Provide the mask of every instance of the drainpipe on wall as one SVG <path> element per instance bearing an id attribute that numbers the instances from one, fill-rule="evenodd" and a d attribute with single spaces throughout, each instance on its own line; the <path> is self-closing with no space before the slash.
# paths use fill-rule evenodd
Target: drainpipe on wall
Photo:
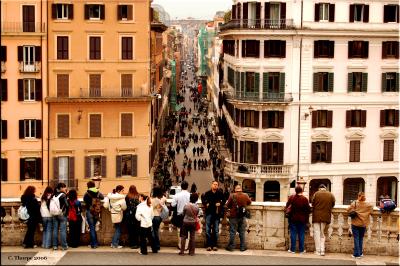
<path id="1" fill-rule="evenodd" d="M 298 113 L 298 134 L 297 153 L 297 166 L 296 181 L 300 180 L 299 179 L 300 156 L 300 132 L 301 112 L 301 93 L 302 81 L 301 77 L 302 69 L 302 35 L 300 38 L 299 50 L 300 48 L 299 61 L 299 94 Z M 304 29 L 303 28 L 303 0 L 301 2 L 301 21 L 300 30 Z"/>
<path id="2" fill-rule="evenodd" d="M 43 118 L 44 112 L 43 93 L 43 83 L 44 85 L 43 78 L 43 68 L 42 66 L 40 73 L 42 84 L 42 90 L 41 109 L 41 122 L 42 120 L 41 127 L 42 136 L 41 141 L 41 151 L 42 155 L 41 166 L 41 172 L 42 188 L 44 182 L 43 178 L 44 168 L 44 133 L 43 129 L 44 127 L 44 116 Z M 41 34 L 42 32 L 42 23 L 43 23 L 42 19 L 43 11 L 42 13 L 43 4 L 42 6 L 43 2 L 42 0 L 40 2 L 40 24 L 39 28 Z M 43 38 L 40 33 L 40 45 L 42 55 L 41 58 L 41 64 L 43 67 L 43 58 L 44 56 L 42 52 Z"/>
<path id="3" fill-rule="evenodd" d="M 50 121 L 50 102 L 48 105 L 48 117 L 47 122 L 48 120 L 47 127 L 47 158 L 48 162 L 47 173 L 47 184 L 49 187 L 50 183 L 50 125 L 49 127 Z M 46 16 L 46 62 L 46 66 L 47 72 L 49 69 L 49 61 L 47 57 L 49 53 L 49 43 L 48 32 L 49 32 L 48 28 L 49 22 L 48 16 L 47 14 Z M 49 74 L 47 74 L 46 83 L 46 96 L 50 95 L 49 94 Z M 46 15 L 47 13 L 48 7 L 48 1 L 46 1 Z"/>

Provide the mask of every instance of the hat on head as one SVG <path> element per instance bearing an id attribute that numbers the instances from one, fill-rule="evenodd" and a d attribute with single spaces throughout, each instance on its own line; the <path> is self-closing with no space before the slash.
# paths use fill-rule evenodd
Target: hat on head
<path id="1" fill-rule="evenodd" d="M 321 184 L 320 183 L 319 188 L 326 188 L 326 185 L 325 184 Z"/>

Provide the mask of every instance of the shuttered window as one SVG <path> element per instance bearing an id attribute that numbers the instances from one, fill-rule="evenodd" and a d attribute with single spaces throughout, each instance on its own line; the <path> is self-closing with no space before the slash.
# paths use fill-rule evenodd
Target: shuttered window
<path id="1" fill-rule="evenodd" d="M 223 40 L 223 52 L 232 56 L 235 56 L 235 40 Z"/>
<path id="2" fill-rule="evenodd" d="M 132 60 L 133 58 L 133 37 L 122 37 L 121 40 L 121 55 L 123 60 Z"/>
<path id="3" fill-rule="evenodd" d="M 133 6 L 131 5 L 118 5 L 117 10 L 117 14 L 118 20 L 126 21 L 128 20 L 132 20 L 133 18 Z"/>
<path id="4" fill-rule="evenodd" d="M 93 4 L 85 4 L 84 12 L 85 14 L 85 19 L 88 20 L 104 20 L 105 18 L 105 5 Z"/>
<path id="5" fill-rule="evenodd" d="M 314 58 L 334 58 L 334 41 L 322 40 L 317 40 L 319 41 L 314 41 Z"/>
<path id="6" fill-rule="evenodd" d="M 383 161 L 393 161 L 394 159 L 394 140 L 384 140 L 383 158 Z"/>
<path id="7" fill-rule="evenodd" d="M 101 95 L 101 75 L 99 74 L 90 74 L 89 77 L 89 96 L 92 97 L 100 97 Z"/>
<path id="8" fill-rule="evenodd" d="M 389 22 L 399 23 L 399 5 L 393 4 L 389 5 L 384 5 L 384 23 L 391 23 Z"/>
<path id="9" fill-rule="evenodd" d="M 284 111 L 263 111 L 262 114 L 262 128 L 266 129 L 267 128 L 284 128 Z"/>
<path id="10" fill-rule="evenodd" d="M 21 158 L 20 161 L 20 180 L 23 181 L 27 179 L 32 179 L 41 180 L 42 178 L 42 170 L 41 172 L 42 166 L 42 159 L 40 158 Z"/>
<path id="11" fill-rule="evenodd" d="M 57 117 L 57 137 L 60 138 L 69 138 L 69 115 L 67 114 L 58 114 Z"/>
<path id="12" fill-rule="evenodd" d="M 316 92 L 333 92 L 334 73 L 322 72 L 316 72 L 318 73 L 314 73 L 313 82 L 313 91 Z"/>
<path id="13" fill-rule="evenodd" d="M 320 141 L 316 142 L 312 142 L 311 147 L 311 163 L 315 163 L 322 162 L 331 163 L 332 153 L 332 142 Z"/>
<path id="14" fill-rule="evenodd" d="M 100 60 L 101 58 L 101 37 L 97 36 L 90 36 L 89 39 L 89 59 L 92 60 Z"/>
<path id="15" fill-rule="evenodd" d="M 69 97 L 69 74 L 57 74 L 57 97 Z"/>
<path id="16" fill-rule="evenodd" d="M 240 162 L 248 163 L 253 164 L 257 164 L 258 162 L 258 144 L 257 142 L 247 141 L 241 141 L 240 144 Z"/>
<path id="17" fill-rule="evenodd" d="M 101 114 L 90 114 L 90 135 L 88 136 L 93 137 L 101 137 Z"/>
<path id="18" fill-rule="evenodd" d="M 281 165 L 283 164 L 284 150 L 284 143 L 273 142 L 269 142 L 267 143 L 262 143 L 262 163 L 264 164 L 277 165 L 275 164 Z"/>
<path id="19" fill-rule="evenodd" d="M 120 155 L 116 157 L 116 177 L 127 176 L 137 176 L 137 155 L 133 155 L 130 154 L 126 155 Z"/>
<path id="20" fill-rule="evenodd" d="M 368 58 L 369 50 L 369 42 L 367 41 L 349 41 L 348 44 L 348 57 L 349 59 L 356 58 Z"/>
<path id="21" fill-rule="evenodd" d="M 243 40 L 242 43 L 242 57 L 254 57 L 258 58 L 259 57 L 260 45 L 260 41 L 256 40 Z"/>
<path id="22" fill-rule="evenodd" d="M 245 127 L 251 127 L 258 128 L 259 124 L 259 113 L 258 111 L 246 110 L 239 110 L 238 108 L 237 112 L 240 112 L 240 126 Z"/>
<path id="23" fill-rule="evenodd" d="M 274 40 L 266 40 L 268 41 L 264 41 L 264 57 L 267 58 L 285 58 L 286 56 L 286 41 Z"/>
<path id="24" fill-rule="evenodd" d="M 335 4 L 323 3 L 316 3 L 315 6 L 314 14 L 314 18 L 316 22 L 321 21 L 328 22 L 334 22 L 335 14 Z"/>
<path id="25" fill-rule="evenodd" d="M 382 42 L 382 59 L 399 59 L 399 42 L 397 41 L 385 41 L 387 42 Z"/>
<path id="26" fill-rule="evenodd" d="M 0 55 L 0 61 L 2 62 L 6 62 L 7 60 L 7 46 L 1 46 Z"/>
<path id="27" fill-rule="evenodd" d="M 121 136 L 133 136 L 133 114 L 131 113 L 122 113 L 121 116 Z"/>
<path id="28" fill-rule="evenodd" d="M 73 4 L 52 4 L 52 19 L 65 19 L 63 20 L 69 19 L 73 19 Z"/>
<path id="29" fill-rule="evenodd" d="M 132 74 L 121 74 L 121 96 L 124 97 L 131 97 L 133 94 L 133 82 L 132 78 L 133 78 Z"/>
<path id="30" fill-rule="evenodd" d="M 348 92 L 367 92 L 368 82 L 368 73 L 356 72 L 351 72 L 353 73 L 348 73 Z"/>
<path id="31" fill-rule="evenodd" d="M 352 162 L 360 162 L 360 141 L 358 140 L 352 140 L 354 141 L 350 141 L 350 148 L 349 161 Z"/>
<path id="32" fill-rule="evenodd" d="M 64 60 L 69 59 L 69 37 L 67 36 L 57 36 L 57 59 L 60 60 Z"/>
<path id="33" fill-rule="evenodd" d="M 326 127 L 330 128 L 332 127 L 332 123 L 333 111 L 323 110 L 312 111 L 312 128 L 321 127 Z"/>
<path id="34" fill-rule="evenodd" d="M 391 72 L 387 72 L 389 73 L 382 73 L 382 92 L 399 92 L 399 73 Z"/>
<path id="35" fill-rule="evenodd" d="M 86 156 L 85 159 L 85 177 L 87 178 L 100 176 L 103 178 L 107 176 L 106 168 L 106 164 L 107 160 L 106 161 L 106 156 L 94 155 L 96 156 Z"/>
<path id="36" fill-rule="evenodd" d="M 366 121 L 367 111 L 365 110 L 349 110 L 347 111 L 346 112 L 346 127 L 366 127 Z"/>
<path id="37" fill-rule="evenodd" d="M 351 6 L 350 4 L 349 17 L 349 22 L 369 22 L 369 5 L 359 4 L 352 4 Z"/>
<path id="38" fill-rule="evenodd" d="M 30 119 L 27 119 L 23 120 L 19 120 L 19 137 L 20 139 L 29 138 L 41 138 L 42 136 L 42 121 L 40 120 Z"/>
<path id="39" fill-rule="evenodd" d="M 228 84 L 234 88 L 235 88 L 234 80 L 235 78 L 235 73 L 233 69 L 229 67 L 228 68 Z"/>
<path id="40" fill-rule="evenodd" d="M 22 8 L 22 14 L 23 28 L 23 32 L 35 32 L 35 6 L 33 5 L 23 5 Z"/>
<path id="41" fill-rule="evenodd" d="M 380 125 L 381 127 L 390 126 L 398 127 L 399 125 L 399 110 L 389 109 L 385 109 L 387 110 L 381 110 L 380 113 Z"/>

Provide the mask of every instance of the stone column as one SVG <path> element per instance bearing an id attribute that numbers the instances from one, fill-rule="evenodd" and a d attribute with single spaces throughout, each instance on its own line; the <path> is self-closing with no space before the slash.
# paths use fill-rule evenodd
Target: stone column
<path id="1" fill-rule="evenodd" d="M 373 174 L 369 174 L 371 175 L 367 175 L 364 177 L 365 183 L 365 191 L 366 201 L 374 204 L 372 205 L 375 206 L 377 190 L 377 182 L 378 176 L 377 176 Z"/>
<path id="2" fill-rule="evenodd" d="M 332 184 L 331 185 L 331 191 L 335 197 L 336 201 L 335 205 L 336 204 L 340 205 L 343 204 L 343 177 L 341 176 L 333 176 L 331 179 Z"/>
<path id="3" fill-rule="evenodd" d="M 256 201 L 259 202 L 263 202 L 264 189 L 263 188 L 263 183 L 260 178 L 256 178 L 255 180 L 256 184 Z"/>

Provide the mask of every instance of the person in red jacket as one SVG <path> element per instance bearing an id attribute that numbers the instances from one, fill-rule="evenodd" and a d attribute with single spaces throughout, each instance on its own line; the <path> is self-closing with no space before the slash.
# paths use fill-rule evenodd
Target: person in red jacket
<path id="1" fill-rule="evenodd" d="M 291 204 L 291 211 L 289 217 L 290 239 L 290 249 L 287 251 L 294 254 L 296 250 L 296 241 L 298 235 L 299 243 L 299 252 L 304 253 L 306 252 L 304 248 L 305 230 L 309 217 L 311 210 L 308 199 L 303 195 L 303 191 L 302 187 L 298 186 L 295 189 L 296 194 L 289 197 L 288 202 L 285 204 L 287 209 Z"/>

